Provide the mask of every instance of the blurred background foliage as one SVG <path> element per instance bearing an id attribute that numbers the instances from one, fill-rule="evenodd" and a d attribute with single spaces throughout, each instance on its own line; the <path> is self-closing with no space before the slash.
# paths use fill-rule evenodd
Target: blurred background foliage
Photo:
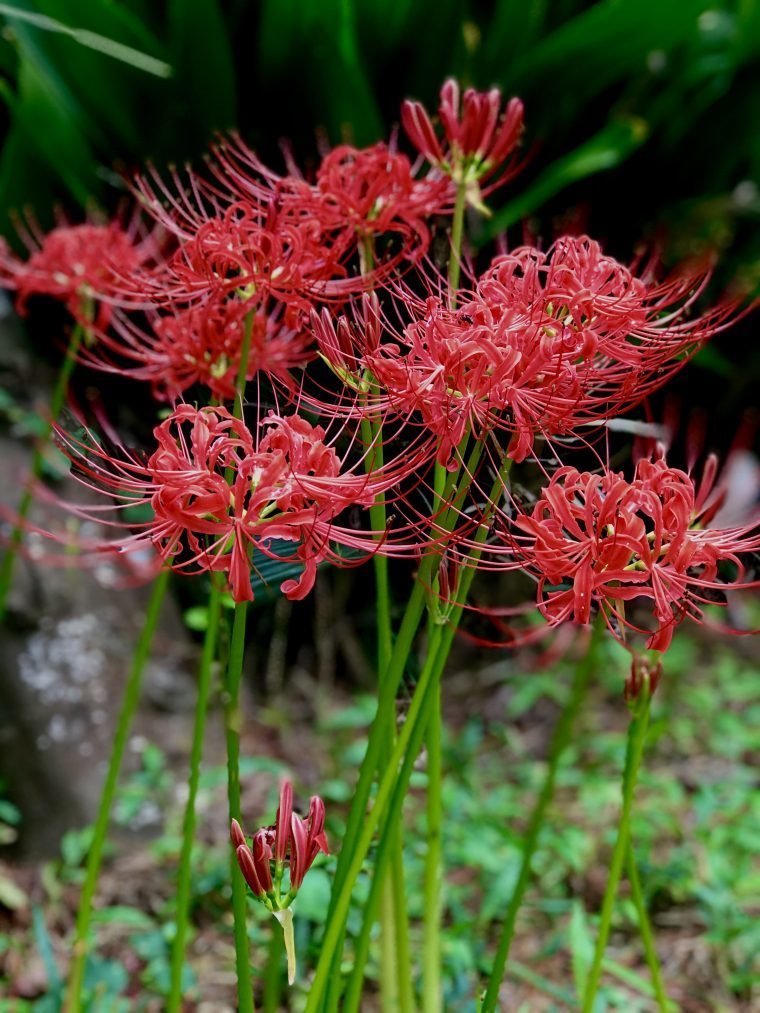
<path id="1" fill-rule="evenodd" d="M 482 241 L 508 228 L 511 242 L 520 242 L 525 228 L 547 240 L 562 229 L 587 230 L 625 260 L 642 238 L 660 245 L 671 260 L 714 248 L 721 253 L 720 280 L 753 289 L 760 279 L 760 0 L 495 0 L 100 0 L 13 0 L 0 6 L 0 84 L 4 140 L 0 157 L 0 231 L 15 239 L 9 212 L 29 206 L 43 225 L 51 225 L 56 202 L 73 210 L 96 202 L 112 209 L 125 192 L 122 173 L 151 159 L 158 165 L 200 159 L 214 133 L 237 127 L 263 157 L 282 167 L 280 144 L 285 138 L 307 170 L 323 141 L 367 144 L 386 136 L 397 124 L 401 99 L 412 95 L 435 109 L 439 86 L 448 74 L 481 88 L 496 84 L 525 100 L 527 165 L 519 180 L 491 199 L 495 214 L 478 228 Z M 700 358 L 710 378 L 719 375 L 728 418 L 760 374 L 760 358 L 749 327 L 718 342 Z"/>

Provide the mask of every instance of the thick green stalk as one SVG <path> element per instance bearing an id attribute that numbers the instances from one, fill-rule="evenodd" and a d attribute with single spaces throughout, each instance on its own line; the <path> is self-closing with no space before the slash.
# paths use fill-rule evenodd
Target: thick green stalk
<path id="1" fill-rule="evenodd" d="M 448 275 L 451 303 L 453 309 L 456 300 L 454 294 L 458 288 L 461 270 L 461 257 L 464 217 L 466 205 L 466 185 L 460 181 L 457 185 L 455 204 L 452 222 L 452 230 L 451 239 L 452 251 L 449 262 Z"/>
<path id="2" fill-rule="evenodd" d="M 403 857 L 403 835 L 401 821 L 397 827 L 389 829 L 394 841 L 394 854 L 391 871 L 384 884 L 380 906 L 381 944 L 381 993 L 383 1009 L 407 1011 L 412 1008 L 411 968 Z M 373 558 L 376 589 L 377 658 L 379 679 L 383 678 L 389 664 L 393 647 L 388 564 L 388 558 L 378 551 Z M 365 469 L 368 474 L 383 466 L 382 424 L 370 418 L 363 418 L 361 425 L 365 445 L 372 450 L 365 457 Z M 385 532 L 387 520 L 384 494 L 380 494 L 370 508 L 370 521 L 373 531 Z M 362 275 L 370 276 L 375 260 L 372 236 L 364 236 L 359 245 L 359 251 Z M 381 764 L 387 760 L 395 740 L 396 720 L 393 712 L 386 730 L 386 740 L 381 749 Z M 371 396 L 374 392 L 371 374 L 367 371 L 364 376 Z"/>
<path id="3" fill-rule="evenodd" d="M 327 921 L 332 918 L 352 853 L 362 828 L 372 785 L 385 739 L 387 723 L 395 721 L 396 694 L 425 608 L 427 589 L 432 586 L 439 560 L 438 555 L 428 554 L 421 562 L 393 649 L 387 671 L 380 681 L 378 708 L 370 733 L 344 835 L 336 869 Z M 443 500 L 452 504 L 436 522 L 440 531 L 450 531 L 455 524 L 483 452 L 482 443 L 476 443 L 468 460 L 463 480 L 457 489 L 458 473 L 448 478 L 443 493 Z M 343 937 L 333 955 L 335 965 L 330 984 L 330 998 L 327 1004 L 328 1008 L 337 1008 L 340 989 L 340 977 L 339 968 Z M 466 436 L 459 448 L 460 458 L 466 448 Z"/>
<path id="4" fill-rule="evenodd" d="M 447 625 L 440 628 L 440 638 L 428 656 L 410 704 L 406 720 L 399 733 L 393 753 L 380 781 L 374 806 L 364 817 L 358 837 L 350 850 L 346 849 L 345 840 L 341 853 L 348 856 L 340 887 L 334 886 L 321 953 L 306 1008 L 306 1013 L 315 1013 L 323 1007 L 323 998 L 331 980 L 335 980 L 334 962 L 339 960 L 352 891 L 372 842 L 376 828 L 388 810 L 387 819 L 391 824 L 402 806 L 408 782 L 429 718 L 431 703 L 429 688 L 439 679 L 449 653 L 463 610 L 488 531 L 488 509 L 474 539 L 476 547 L 472 554 L 472 564 L 463 570 L 453 600 L 453 605 Z M 489 499 L 490 504 L 502 488 L 512 462 L 505 459 Z M 380 877 L 389 850 L 387 841 L 384 837 L 379 843 L 375 874 Z M 418 578 L 409 603 L 424 594 L 422 581 Z M 327 1009 L 337 1009 L 337 1004 L 328 1000 Z M 371 733 L 365 761 L 370 754 L 372 741 Z M 402 772 L 396 773 L 403 756 Z M 409 649 L 416 629 L 410 633 Z M 417 623 L 423 611 L 420 607 Z M 374 775 L 374 764 L 369 779 Z"/>
<path id="5" fill-rule="evenodd" d="M 59 370 L 49 406 L 50 418 L 44 433 L 37 440 L 32 459 L 29 482 L 22 495 L 17 511 L 17 520 L 10 537 L 0 568 L 0 623 L 4 621 L 6 613 L 7 598 L 12 582 L 16 557 L 22 541 L 24 525 L 33 501 L 33 483 L 41 476 L 44 459 L 44 450 L 53 427 L 61 411 L 78 353 L 84 334 L 84 328 L 77 323 L 72 330 L 67 351 Z"/>
<path id="6" fill-rule="evenodd" d="M 239 700 L 244 654 L 248 601 L 236 603 L 225 687 L 225 705 L 229 818 L 241 821 L 240 798 L 239 751 L 241 718 Z M 241 1013 L 252 1013 L 254 1006 L 247 931 L 247 906 L 246 885 L 235 856 L 234 849 L 231 849 L 230 862 L 233 897 L 234 928 L 238 997 L 238 1008 Z"/>
<path id="7" fill-rule="evenodd" d="M 264 1013 L 277 1013 L 281 1010 L 282 986 L 282 974 L 281 970 L 284 947 L 283 934 L 272 930 L 263 979 L 262 1009 Z"/>
<path id="8" fill-rule="evenodd" d="M 384 872 L 394 861 L 393 845 L 388 832 L 389 822 L 393 817 L 389 816 L 384 823 L 379 834 L 378 851 L 375 860 L 375 869 L 369 895 L 365 905 L 361 932 L 355 943 L 354 951 L 353 968 L 342 1007 L 343 1013 L 359 1013 L 364 979 L 364 972 L 369 950 L 371 928 L 374 922 L 374 916 L 381 899 L 382 890 L 387 878 Z M 442 626 L 433 626 L 430 641 L 428 645 L 428 659 L 435 659 L 443 633 Z"/>
<path id="9" fill-rule="evenodd" d="M 382 988 L 384 1008 L 400 1010 L 404 1013 L 412 1008 L 411 962 L 410 958 L 404 880 L 402 828 L 401 824 L 389 830 L 394 840 L 394 857 L 391 871 L 385 882 L 380 905 L 381 935 Z M 376 615 L 378 672 L 381 680 L 388 668 L 393 648 L 388 562 L 387 557 L 378 552 L 373 556 L 376 590 Z M 383 466 L 383 451 L 380 426 L 368 418 L 362 421 L 363 438 L 370 450 L 364 464 L 368 473 Z M 382 493 L 370 508 L 370 523 L 374 531 L 384 532 L 387 520 L 384 497 Z M 380 764 L 387 761 L 393 746 L 396 730 L 395 713 L 391 713 L 381 750 Z"/>
<path id="10" fill-rule="evenodd" d="M 178 876 L 176 899 L 176 929 L 172 952 L 170 992 L 167 1007 L 168 1013 L 178 1013 L 182 1005 L 182 973 L 184 961 L 189 912 L 192 850 L 195 836 L 196 816 L 195 810 L 213 665 L 216 656 L 219 623 L 221 610 L 221 592 L 218 581 L 212 579 L 208 608 L 208 621 L 201 657 L 188 782 L 188 795 L 184 813 L 183 836 Z"/>
<path id="11" fill-rule="evenodd" d="M 341 889 L 337 895 L 333 913 L 328 919 L 320 956 L 306 1007 L 306 1013 L 318 1013 L 332 970 L 333 957 L 343 936 L 353 888 L 372 843 L 375 831 L 382 819 L 392 820 L 393 814 L 388 812 L 389 803 L 399 777 L 399 764 L 414 751 L 415 757 L 425 727 L 427 714 L 421 719 L 421 713 L 425 708 L 428 689 L 433 676 L 432 656 L 430 656 L 421 676 L 411 701 L 406 721 L 400 731 L 389 762 L 380 781 L 375 802 L 371 810 L 366 814 L 356 846 L 352 851 Z M 386 843 L 384 853 L 388 851 Z"/>
<path id="12" fill-rule="evenodd" d="M 629 726 L 623 784 L 623 801 L 616 842 L 611 862 L 607 885 L 602 906 L 599 931 L 592 964 L 586 984 L 582 1007 L 583 1013 L 592 1013 L 601 975 L 603 957 L 609 936 L 615 900 L 625 860 L 630 844 L 630 827 L 635 789 L 648 728 L 651 697 L 648 683 L 645 683 L 633 706 L 633 715 Z"/>
<path id="13" fill-rule="evenodd" d="M 225 735 L 226 739 L 228 803 L 229 819 L 241 822 L 239 761 L 241 716 L 239 706 L 239 699 L 245 647 L 248 601 L 242 601 L 235 604 L 233 624 L 224 689 L 225 701 Z M 232 886 L 238 1001 L 238 1013 L 252 1013 L 254 1006 L 247 931 L 247 899 L 246 884 L 237 862 L 234 849 L 230 847 L 230 866 Z M 240 362 L 236 382 L 236 396 L 233 412 L 235 418 L 242 420 L 244 413 L 244 395 L 254 318 L 252 311 L 245 318 Z M 232 468 L 227 471 L 227 481 L 232 482 Z"/>
<path id="14" fill-rule="evenodd" d="M 638 919 L 640 932 L 659 1010 L 663 1013 L 668 1013 L 671 1007 L 668 999 L 656 950 L 654 936 L 648 915 L 632 843 L 629 838 L 629 843 L 626 864 L 628 877 L 631 888 L 631 893 Z"/>
<path id="15" fill-rule="evenodd" d="M 424 906 L 422 963 L 423 975 L 423 1010 L 427 1013 L 438 1013 L 442 1003 L 440 924 L 441 917 L 442 843 L 441 838 L 443 813 L 442 800 L 442 701 L 440 679 L 431 690 L 431 710 L 426 731 L 427 777 L 426 806 L 426 850 L 423 889 Z M 434 506 L 436 512 L 445 504 L 446 471 L 440 463 L 435 463 Z M 458 237 L 453 237 L 453 247 L 450 264 L 461 255 L 461 208 L 458 220 L 455 213 L 455 224 L 459 220 Z M 455 302 L 454 288 L 450 294 L 452 309 Z M 436 627 L 431 625 L 430 630 L 432 639 Z"/>
<path id="16" fill-rule="evenodd" d="M 423 1010 L 427 1013 L 438 1013 L 442 1008 L 440 922 L 442 906 L 441 890 L 442 868 L 442 842 L 441 838 L 443 817 L 442 794 L 442 703 L 440 678 L 430 690 L 431 697 L 430 712 L 426 734 L 427 770 L 427 802 L 426 853 L 423 891 L 424 905 L 423 951 L 422 955 L 423 977 Z"/>
<path id="17" fill-rule="evenodd" d="M 83 1008 L 83 989 L 85 965 L 88 949 L 88 937 L 94 897 L 102 860 L 103 849 L 120 770 L 133 717 L 139 701 L 142 679 L 168 583 L 170 570 L 161 571 L 154 584 L 144 623 L 135 651 L 125 687 L 124 697 L 119 715 L 107 772 L 88 854 L 85 878 L 80 898 L 65 1007 L 68 1013 L 79 1013 Z"/>
<path id="18" fill-rule="evenodd" d="M 480 1013 L 493 1013 L 499 1000 L 499 992 L 504 976 L 518 912 L 531 875 L 532 862 L 547 810 L 553 797 L 556 775 L 560 759 L 570 740 L 574 723 L 584 698 L 589 679 L 597 668 L 599 649 L 606 626 L 601 615 L 594 626 L 586 654 L 576 664 L 569 698 L 554 730 L 549 752 L 548 767 L 541 790 L 531 815 L 523 845 L 520 872 L 505 917 L 500 939 Z"/>
<path id="19" fill-rule="evenodd" d="M 370 732 L 342 842 L 335 873 L 326 923 L 329 925 L 334 916 L 339 897 L 348 873 L 351 858 L 365 823 L 367 807 L 380 756 L 385 744 L 388 723 L 395 720 L 395 706 L 396 692 L 402 677 L 425 606 L 425 583 L 421 579 L 415 582 L 394 646 L 390 662 L 384 677 L 380 681 L 378 707 Z M 338 1008 L 341 981 L 339 969 L 345 931 L 345 925 L 330 957 L 335 965 L 329 978 L 330 999 L 327 1004 L 327 1009 Z M 432 571 L 432 560 L 429 556 L 420 564 L 420 575 L 426 572 L 428 580 Z"/>

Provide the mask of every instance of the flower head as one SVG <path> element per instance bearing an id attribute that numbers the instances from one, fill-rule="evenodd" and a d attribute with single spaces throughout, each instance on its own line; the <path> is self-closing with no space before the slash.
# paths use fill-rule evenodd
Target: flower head
<path id="1" fill-rule="evenodd" d="M 148 317 L 148 327 L 142 327 L 123 313 L 115 313 L 109 330 L 98 333 L 98 341 L 84 353 L 88 365 L 151 382 L 155 397 L 174 402 L 195 384 L 204 385 L 218 400 L 229 401 L 235 397 L 245 328 L 250 326 L 247 381 L 262 373 L 278 381 L 291 391 L 294 387 L 293 371 L 302 368 L 312 356 L 312 339 L 305 326 L 288 327 L 282 304 L 268 312 L 265 308 L 250 308 L 244 301 L 223 297 L 212 297 L 205 301 L 170 313 L 158 313 Z"/>
<path id="2" fill-rule="evenodd" d="M 135 551 L 150 544 L 165 563 L 180 572 L 225 572 L 235 601 L 252 600 L 252 549 L 271 558 L 293 562 L 296 575 L 281 582 L 281 591 L 291 599 L 302 599 L 312 590 L 320 562 L 354 566 L 378 550 L 388 555 L 418 553 L 420 544 L 415 529 L 409 542 L 409 531 L 365 531 L 339 523 L 339 514 L 349 507 L 369 507 L 379 494 L 392 493 L 417 468 L 428 449 L 420 446 L 364 474 L 364 460 L 373 447 L 358 447 L 356 459 L 350 465 L 324 430 L 298 415 L 268 415 L 254 432 L 223 407 L 196 408 L 182 403 L 154 431 L 157 447 L 149 457 L 101 443 L 91 434 L 81 437 L 56 429 L 58 443 L 73 461 L 75 478 L 118 501 L 116 509 L 150 506 L 151 519 L 130 526 L 132 533 L 99 546 L 102 551 Z M 105 507 L 73 508 L 80 518 L 100 518 Z M 353 550 L 353 556 L 341 553 L 339 546 Z"/>
<path id="3" fill-rule="evenodd" d="M 438 116 L 443 132 L 442 144 L 427 112 L 419 102 L 407 100 L 403 103 L 401 115 L 403 125 L 412 143 L 425 158 L 448 175 L 458 184 L 469 186 L 472 203 L 479 203 L 478 182 L 506 170 L 518 142 L 523 128 L 523 104 L 518 98 L 511 98 L 502 113 L 502 96 L 498 87 L 482 93 L 468 87 L 461 97 L 458 82 L 449 78 L 441 89 Z"/>
<path id="4" fill-rule="evenodd" d="M 640 276 L 604 253 L 598 243 L 584 236 L 560 238 L 547 253 L 525 246 L 497 258 L 471 289 L 456 293 L 456 309 L 451 309 L 451 292 L 422 300 L 403 287 L 400 316 L 412 319 L 388 340 L 368 342 L 362 358 L 390 405 L 401 414 L 415 413 L 439 439 L 439 462 L 445 463 L 469 427 L 479 438 L 493 428 L 504 428 L 513 435 L 509 455 L 518 462 L 529 455 L 536 437 L 569 434 L 581 426 L 598 423 L 633 406 L 665 382 L 702 343 L 721 326 L 734 307 L 727 302 L 691 320 L 685 315 L 710 274 L 684 273 L 662 283 Z"/>
<path id="5" fill-rule="evenodd" d="M 347 242 L 352 244 L 396 233 L 401 241 L 399 249 L 405 260 L 419 259 L 426 251 L 430 242 L 429 220 L 434 215 L 442 213 L 450 203 L 448 181 L 440 178 L 414 179 L 409 160 L 405 155 L 393 152 L 383 143 L 364 149 L 358 149 L 345 145 L 335 148 L 325 156 L 317 172 L 315 189 L 317 200 L 315 209 L 326 231 L 345 233 Z M 367 271 L 373 265 L 365 265 Z"/>
<path id="6" fill-rule="evenodd" d="M 325 808 L 322 799 L 317 796 L 311 797 L 308 816 L 304 819 L 293 812 L 293 793 L 291 781 L 285 781 L 282 786 L 275 823 L 256 831 L 249 847 L 242 829 L 236 819 L 231 822 L 231 838 L 242 873 L 255 895 L 273 912 L 287 909 L 294 899 L 308 871 L 319 853 L 329 854 L 324 828 Z M 284 871 L 288 869 L 288 886 L 283 885 Z"/>
<path id="7" fill-rule="evenodd" d="M 714 463 L 706 471 L 706 478 L 698 487 L 686 472 L 669 467 L 662 458 L 655 460 L 640 459 L 631 482 L 615 472 L 590 473 L 563 466 L 553 476 L 530 513 L 519 514 L 513 522 L 519 533 L 512 549 L 527 571 L 538 578 L 538 606 L 552 626 L 567 621 L 588 624 L 594 608 L 600 608 L 622 628 L 633 627 L 625 615 L 624 602 L 636 599 L 649 600 L 655 627 L 647 645 L 660 652 L 668 648 L 675 627 L 687 616 L 699 621 L 707 604 L 721 603 L 724 588 L 745 586 L 745 558 L 760 546 L 760 527 L 757 516 L 744 525 L 727 528 L 709 526 L 720 504 L 719 490 L 713 491 Z"/>
<path id="8" fill-rule="evenodd" d="M 273 539 L 296 543 L 295 558 L 305 567 L 299 579 L 284 580 L 281 589 L 289 598 L 302 599 L 313 587 L 318 561 L 333 557 L 329 547 L 330 522 L 350 504 L 370 505 L 375 491 L 362 475 L 358 479 L 342 473 L 337 451 L 325 443 L 325 432 L 298 416 L 268 416 L 256 442 L 247 427 L 221 408 L 198 410 L 184 404 L 156 430 L 158 448 L 147 463 L 156 489 L 150 501 L 156 517 L 152 526 L 152 540 L 162 557 L 182 569 L 211 569 L 228 573 L 234 600 L 252 600 L 250 550 L 255 545 L 266 554 L 277 556 L 270 546 Z"/>
<path id="9" fill-rule="evenodd" d="M 86 303 L 111 296 L 123 279 L 132 275 L 152 251 L 147 244 L 141 244 L 116 221 L 106 225 L 88 223 L 77 225 L 62 225 L 39 237 L 26 229 L 23 234 L 30 249 L 30 257 L 25 261 L 17 258 L 4 243 L 0 251 L 0 285 L 17 291 L 16 307 L 21 314 L 25 312 L 29 298 L 36 295 L 46 295 L 63 302 L 74 316 L 81 316 Z M 101 324 L 106 322 L 109 312 L 105 304 L 101 308 Z"/>
<path id="10" fill-rule="evenodd" d="M 263 209 L 249 202 L 238 202 L 204 221 L 184 240 L 155 276 L 144 280 L 144 290 L 157 305 L 189 304 L 212 297 L 236 296 L 245 301 L 255 300 L 259 305 L 266 296 L 273 298 L 289 307 L 308 311 L 310 305 L 307 296 L 320 292 L 335 275 L 345 273 L 335 261 L 335 252 L 321 241 L 321 234 L 317 223 L 296 217 L 273 205 Z"/>

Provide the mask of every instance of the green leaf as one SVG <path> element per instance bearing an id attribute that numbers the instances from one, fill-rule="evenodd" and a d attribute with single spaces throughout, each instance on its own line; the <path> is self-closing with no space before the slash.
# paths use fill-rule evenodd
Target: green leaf
<path id="1" fill-rule="evenodd" d="M 693 362 L 700 367 L 721 377 L 734 377 L 736 370 L 734 364 L 722 353 L 712 345 L 708 344 L 700 350 L 694 357 Z"/>
<path id="2" fill-rule="evenodd" d="M 81 830 L 70 830 L 65 833 L 61 841 L 61 853 L 64 864 L 69 867 L 74 868 L 82 864 L 90 848 L 94 831 L 92 827 L 88 827 Z"/>
<path id="3" fill-rule="evenodd" d="M 312 868 L 309 872 L 299 890 L 297 898 L 293 905 L 294 914 L 299 919 L 304 919 L 319 924 L 324 923 L 329 905 L 331 888 L 330 879 L 323 868 Z"/>
<path id="4" fill-rule="evenodd" d="M 98 909 L 93 912 L 92 919 L 93 924 L 117 924 L 132 928 L 143 930 L 151 930 L 154 925 L 153 920 L 142 910 L 124 905 L 115 905 L 106 908 Z"/>
<path id="5" fill-rule="evenodd" d="M 507 974 L 525 982 L 542 992 L 562 1003 L 569 1008 L 574 1008 L 576 1004 L 575 997 L 569 989 L 564 989 L 549 979 L 535 972 L 525 964 L 511 960 L 507 964 Z"/>
<path id="6" fill-rule="evenodd" d="M 4 907 L 10 910 L 21 910 L 29 906 L 29 899 L 27 895 L 12 879 L 0 872 L 0 907 Z"/>
<path id="7" fill-rule="evenodd" d="M 17 806 L 6 799 L 0 798 L 0 820 L 15 826 L 19 824 L 21 820 L 21 813 Z"/>
<path id="8" fill-rule="evenodd" d="M 87 958 L 84 977 L 84 989 L 92 998 L 91 1009 L 113 1009 L 112 1005 L 113 999 L 126 989 L 129 983 L 129 976 L 123 964 L 116 960 L 104 959 L 94 954 L 90 954 Z"/>
<path id="9" fill-rule="evenodd" d="M 477 237 L 478 244 L 490 238 L 534 212 L 553 196 L 570 185 L 594 174 L 614 168 L 623 161 L 647 139 L 648 125 L 641 119 L 631 117 L 612 120 L 596 135 L 569 154 L 548 167 L 531 186 L 527 187 L 520 196 L 495 213 Z"/>
<path id="10" fill-rule="evenodd" d="M 499 71 L 534 46 L 536 39 L 540 34 L 547 15 L 548 0 L 498 0 L 489 25 L 485 30 L 480 59 L 490 71 Z"/>
<path id="11" fill-rule="evenodd" d="M 591 936 L 586 915 L 581 901 L 578 900 L 573 904 L 569 927 L 569 938 L 571 953 L 573 977 L 577 994 L 581 999 L 584 995 L 586 983 L 594 954 L 594 943 Z"/>
<path id="12" fill-rule="evenodd" d="M 285 83 L 292 74 L 292 66 L 299 66 L 301 74 L 310 81 L 311 115 L 317 118 L 319 126 L 326 127 L 332 140 L 337 141 L 347 138 L 360 146 L 375 141 L 385 133 L 382 120 L 367 73 L 365 54 L 360 51 L 356 26 L 356 11 L 352 0 L 263 0 L 259 52 L 264 73 Z"/>
<path id="13" fill-rule="evenodd" d="M 186 610 L 183 614 L 183 620 L 186 627 L 195 632 L 202 632 L 206 630 L 208 626 L 208 607 L 205 605 L 196 605 Z"/>
<path id="14" fill-rule="evenodd" d="M 614 82 L 645 66 L 646 57 L 653 51 L 667 50 L 696 34 L 698 14 L 709 5 L 709 0 L 681 0 L 676 4 L 664 4 L 659 0 L 604 0 L 563 23 L 534 46 L 524 50 L 518 59 L 505 67 L 505 78 L 519 91 L 532 88 L 542 81 L 559 82 L 564 93 L 572 95 L 575 103 L 586 96 L 597 94 Z"/>
<path id="15" fill-rule="evenodd" d="M 17 144 L 21 141 L 48 165 L 48 171 L 60 178 L 81 205 L 86 204 L 97 185 L 95 172 L 96 161 L 88 138 L 103 139 L 99 128 L 88 118 L 37 41 L 32 30 L 20 24 L 14 26 L 14 38 L 19 50 L 19 70 L 17 95 L 4 82 L 0 82 L 0 90 L 10 109 Z M 3 152 L 4 163 L 9 153 Z"/>
<path id="16" fill-rule="evenodd" d="M 32 910 L 34 936 L 37 949 L 44 965 L 51 992 L 59 992 L 62 988 L 62 980 L 55 959 L 52 945 L 45 921 L 43 910 L 39 906 L 35 905 Z"/>
<path id="17" fill-rule="evenodd" d="M 270 554 L 266 554 L 259 549 L 253 551 L 251 559 L 251 582 L 254 595 L 254 603 L 260 604 L 280 595 L 280 585 L 286 580 L 297 578 L 304 570 L 303 564 L 293 557 L 295 549 L 293 543 L 283 540 L 273 539 L 270 546 Z M 357 550 L 346 550 L 342 553 L 345 559 L 360 559 L 364 553 Z M 276 558 L 281 551 L 283 558 Z M 322 562 L 321 566 L 328 565 Z"/>
<path id="18" fill-rule="evenodd" d="M 602 966 L 605 971 L 618 979 L 630 988 L 649 998 L 654 998 L 655 994 L 653 986 L 650 981 L 629 968 L 622 965 L 610 958 L 605 957 L 602 962 Z M 671 1004 L 672 1009 L 678 1008 L 675 1004 Z"/>
<path id="19" fill-rule="evenodd" d="M 80 45 L 96 51 L 134 67 L 146 73 L 165 78 L 172 74 L 171 65 L 121 43 L 85 29 L 73 28 L 45 15 L 25 10 L 0 3 L 0 14 L 15 21 L 23 21 L 41 30 L 69 36 Z"/>
<path id="20" fill-rule="evenodd" d="M 172 61 L 176 70 L 176 89 L 183 100 L 187 119 L 200 141 L 206 141 L 215 130 L 228 129 L 237 126 L 237 109 L 234 55 L 221 7 L 217 0 L 170 0 L 168 11 L 169 43 Z"/>

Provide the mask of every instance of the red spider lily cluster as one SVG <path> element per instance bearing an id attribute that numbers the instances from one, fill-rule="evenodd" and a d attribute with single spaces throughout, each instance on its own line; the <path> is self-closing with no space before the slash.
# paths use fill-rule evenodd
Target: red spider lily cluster
<path id="1" fill-rule="evenodd" d="M 243 876 L 256 897 L 272 912 L 284 910 L 292 903 L 308 871 L 319 853 L 329 854 L 329 850 L 324 830 L 325 808 L 321 798 L 314 796 L 310 799 L 308 818 L 304 819 L 293 812 L 293 791 L 291 782 L 285 781 L 281 789 L 279 805 L 274 825 L 261 828 L 255 833 L 250 847 L 239 823 L 233 819 L 231 826 L 231 838 Z M 282 883 L 286 867 L 289 875 L 287 886 Z"/>
<path id="2" fill-rule="evenodd" d="M 150 506 L 150 519 L 115 534 L 113 552 L 151 546 L 161 563 L 183 573 L 223 573 L 236 602 L 253 598 L 254 551 L 294 563 L 300 572 L 282 584 L 284 594 L 299 599 L 311 591 L 319 564 L 354 565 L 373 553 L 419 558 L 427 553 L 448 559 L 435 593 L 454 592 L 457 564 L 468 561 L 475 529 L 489 521 L 484 565 L 521 570 L 536 579 L 538 607 L 550 625 L 587 622 L 600 609 L 619 638 L 639 628 L 623 604 L 650 609 L 649 645 L 664 651 L 680 619 L 699 619 L 725 586 L 745 587 L 751 580 L 746 559 L 759 548 L 756 518 L 729 528 L 712 525 L 720 492 L 657 459 L 640 461 L 631 480 L 604 467 L 588 471 L 552 459 L 532 509 L 505 489 L 496 503 L 483 492 L 494 484 L 486 472 L 537 460 L 547 445 L 562 458 L 586 447 L 593 434 L 656 390 L 737 313 L 737 303 L 725 300 L 707 311 L 698 306 L 710 277 L 709 263 L 690 263 L 663 275 L 654 258 L 623 265 L 587 236 L 562 236 L 546 249 L 520 245 L 484 263 L 455 249 L 451 254 L 466 266 L 463 283 L 453 290 L 429 253 L 436 234 L 462 232 L 449 221 L 513 176 L 524 126 L 521 102 L 445 83 L 436 123 L 418 102 L 405 102 L 400 117 L 418 157 L 413 161 L 393 143 L 359 149 L 344 145 L 326 153 L 313 175 L 303 174 L 288 157 L 286 174 L 272 171 L 235 135 L 216 143 L 203 175 L 148 172 L 132 182 L 147 224 L 60 226 L 47 236 L 26 234 L 32 253 L 25 263 L 3 248 L 0 278 L 24 310 L 32 294 L 58 297 L 88 332 L 79 354 L 86 365 L 145 381 L 170 410 L 143 454 L 59 430 L 58 440 L 76 464 L 76 475 L 119 507 Z M 381 529 L 369 519 L 378 502 L 385 510 Z"/>
<path id="3" fill-rule="evenodd" d="M 756 518 L 747 525 L 723 528 L 709 526 L 721 505 L 721 496 L 712 496 L 713 461 L 710 476 L 696 487 L 692 477 L 660 460 L 640 459 L 631 482 L 618 472 L 588 473 L 566 466 L 555 472 L 531 513 L 517 515 L 514 524 L 524 535 L 515 547 L 523 566 L 538 578 L 538 607 L 552 625 L 570 620 L 587 625 L 596 606 L 622 624 L 631 625 L 624 615 L 625 601 L 649 599 L 656 630 L 649 636 L 648 647 L 662 652 L 668 648 L 676 625 L 687 616 L 701 620 L 704 606 L 715 602 L 715 592 L 729 586 L 742 587 L 746 578 L 742 557 L 760 548 L 760 532 Z M 734 572 L 729 576 L 725 571 L 731 564 Z"/>

